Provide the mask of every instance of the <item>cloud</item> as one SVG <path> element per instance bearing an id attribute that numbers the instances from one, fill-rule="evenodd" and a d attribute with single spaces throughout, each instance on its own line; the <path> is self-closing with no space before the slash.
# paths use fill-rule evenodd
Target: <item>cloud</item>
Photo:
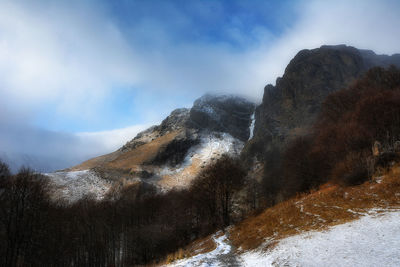
<path id="1" fill-rule="evenodd" d="M 242 26 L 249 21 L 235 13 L 229 21 L 223 22 L 217 38 L 205 38 L 200 34 L 210 34 L 197 29 L 208 15 L 212 21 L 228 15 L 223 4 L 196 4 L 196 12 L 181 8 L 171 2 L 153 1 L 132 7 L 149 14 L 133 14 L 138 16 L 134 23 L 123 26 L 104 10 L 107 6 L 72 1 L 71 3 L 39 1 L 35 6 L 24 1 L 2 1 L 0 5 L 0 78 L 2 82 L 0 88 L 3 99 L 9 99 L 34 110 L 40 105 L 57 101 L 57 112 L 74 116 L 78 119 L 96 117 L 95 113 L 115 88 L 123 86 L 151 92 L 163 91 L 170 92 L 172 96 L 187 91 L 193 91 L 198 95 L 210 91 L 240 93 L 260 100 L 263 85 L 281 75 L 290 58 L 300 49 L 317 47 L 323 44 L 345 43 L 365 48 L 371 48 L 381 53 L 395 53 L 400 37 L 395 33 L 400 26 L 399 5 L 394 1 L 301 1 L 293 7 L 298 15 L 297 20 L 277 33 L 270 30 L 269 26 L 258 23 Z M 254 12 L 264 6 L 260 3 L 249 5 Z M 200 37 L 194 38 L 196 31 Z M 191 16 L 200 19 L 195 21 Z"/>
<path id="2" fill-rule="evenodd" d="M 1 1 L 0 6 L 0 88 L 3 99 L 21 106 L 29 110 L 35 110 L 41 105 L 58 101 L 57 112 L 64 113 L 70 113 L 81 116 L 91 116 L 90 111 L 93 105 L 97 105 L 103 101 L 113 86 L 132 83 L 135 74 L 134 67 L 134 61 L 129 48 L 117 28 L 95 12 L 83 12 L 84 8 L 80 6 L 55 6 L 48 3 L 33 7 L 28 2 L 14 1 Z"/>
<path id="3" fill-rule="evenodd" d="M 48 172 L 66 168 L 77 164 L 92 157 L 108 153 L 116 150 L 143 130 L 151 125 L 140 125 L 109 131 L 70 134 L 72 133 L 56 132 L 50 131 L 24 125 L 2 124 L 0 127 L 0 159 L 8 163 L 14 172 L 22 166 L 30 167 L 38 171 L 44 172 Z"/>
<path id="4" fill-rule="evenodd" d="M 95 152 L 95 154 L 101 154 L 101 152 L 112 151 L 117 149 L 137 135 L 141 131 L 145 130 L 151 126 L 149 123 L 144 125 L 137 125 L 124 128 L 107 131 L 93 132 L 85 132 L 77 133 L 76 135 L 80 140 L 80 141 L 84 143 L 89 142 L 93 142 L 100 146 L 100 150 L 104 151 Z M 93 150 L 91 150 L 93 154 Z"/>

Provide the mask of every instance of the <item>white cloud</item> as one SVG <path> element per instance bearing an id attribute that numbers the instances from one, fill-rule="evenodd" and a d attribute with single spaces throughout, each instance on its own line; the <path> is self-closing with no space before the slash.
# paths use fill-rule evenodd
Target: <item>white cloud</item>
<path id="1" fill-rule="evenodd" d="M 124 144 L 129 141 L 139 133 L 139 132 L 144 130 L 151 126 L 149 123 L 144 125 L 137 125 L 124 128 L 107 131 L 93 132 L 87 132 L 77 133 L 76 136 L 80 139 L 82 143 L 91 142 L 95 142 L 100 146 L 100 150 L 97 154 L 105 153 L 111 151 L 113 151 L 119 148 Z"/>
<path id="2" fill-rule="evenodd" d="M 9 125 L 0 125 L 0 159 L 11 165 L 14 172 L 23 165 L 45 172 L 62 169 L 70 167 L 90 158 L 111 152 L 116 150 L 128 141 L 135 137 L 137 133 L 149 127 L 151 125 L 138 125 L 110 131 L 70 134 L 72 133 L 53 132 L 24 125 L 7 124 Z"/>
<path id="3" fill-rule="evenodd" d="M 282 74 L 285 66 L 298 50 L 305 48 L 314 48 L 324 44 L 346 43 L 364 48 L 370 48 L 382 53 L 393 53 L 397 51 L 400 38 L 397 32 L 400 26 L 399 7 L 395 1 L 341 1 L 305 1 L 297 5 L 299 19 L 279 36 L 274 36 L 266 26 L 257 25 L 250 33 L 244 32 L 234 26 L 224 29 L 235 40 L 247 40 L 250 34 L 255 38 L 254 44 L 244 49 L 237 49 L 222 40 L 215 42 L 177 41 L 169 34 L 176 29 L 171 29 L 155 18 L 140 18 L 140 22 L 128 29 L 121 30 L 101 9 L 76 2 L 69 4 L 40 4 L 34 8 L 28 2 L 14 1 L 1 1 L 0 6 L 0 78 L 2 82 L 0 88 L 2 95 L 16 103 L 33 108 L 52 101 L 58 101 L 58 112 L 81 116 L 96 116 L 92 112 L 105 101 L 114 88 L 120 86 L 130 86 L 156 92 L 162 90 L 178 93 L 189 90 L 201 92 L 214 91 L 226 91 L 245 94 L 259 100 L 262 95 L 262 87 L 268 82 L 273 82 L 277 76 Z M 174 9 L 170 8 L 176 23 L 167 24 L 178 27 L 187 22 L 190 18 Z M 234 25 L 243 23 L 239 21 Z"/>
<path id="4" fill-rule="evenodd" d="M 92 13 L 74 12 L 81 7 L 60 7 L 49 4 L 33 8 L 27 3 L 15 1 L 1 1 L 0 6 L 0 74 L 1 82 L 0 89 L 4 99 L 34 110 L 39 106 L 50 102 L 59 101 L 58 112 L 65 113 L 72 113 L 81 116 L 90 115 L 93 106 L 101 104 L 113 86 L 131 84 L 135 75 L 134 58 L 127 44 L 117 28 L 102 17 L 94 9 Z"/>

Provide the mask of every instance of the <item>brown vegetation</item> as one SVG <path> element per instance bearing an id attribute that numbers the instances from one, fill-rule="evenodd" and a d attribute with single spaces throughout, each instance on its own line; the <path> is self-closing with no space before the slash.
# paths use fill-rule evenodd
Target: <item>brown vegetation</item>
<path id="1" fill-rule="evenodd" d="M 364 214 L 374 208 L 383 210 L 400 208 L 400 166 L 398 165 L 380 177 L 376 177 L 376 181 L 369 181 L 357 186 L 347 187 L 343 187 L 331 184 L 327 184 L 323 186 L 318 191 L 313 191 L 309 194 L 302 194 L 292 198 L 266 210 L 257 216 L 251 217 L 240 223 L 231 230 L 230 235 L 230 239 L 235 246 L 244 250 L 259 248 L 261 246 L 267 248 L 274 245 L 279 239 L 305 231 L 322 229 L 356 219 Z"/>
<path id="2" fill-rule="evenodd" d="M 112 168 L 129 170 L 139 165 L 151 161 L 155 157 L 162 146 L 166 146 L 170 142 L 179 134 L 179 131 L 176 131 L 163 135 L 155 139 L 150 142 L 137 147 L 134 149 L 126 151 L 116 151 L 112 153 L 91 159 L 86 161 L 81 164 L 71 168 L 72 171 L 79 170 L 83 170 L 92 168 L 97 167 Z"/>
<path id="3" fill-rule="evenodd" d="M 354 83 L 349 87 L 330 94 L 323 103 L 322 110 L 311 134 L 297 138 L 291 141 L 282 155 L 271 150 L 271 157 L 266 156 L 264 180 L 265 193 L 270 205 L 292 196 L 300 192 L 305 192 L 316 188 L 320 185 L 329 181 L 344 185 L 356 185 L 364 182 L 379 168 L 389 167 L 391 163 L 400 160 L 399 151 L 395 151 L 394 145 L 400 138 L 400 71 L 394 67 L 388 69 L 374 68 L 367 72 L 364 77 Z M 382 144 L 382 152 L 377 156 L 373 155 L 372 147 L 376 143 Z"/>

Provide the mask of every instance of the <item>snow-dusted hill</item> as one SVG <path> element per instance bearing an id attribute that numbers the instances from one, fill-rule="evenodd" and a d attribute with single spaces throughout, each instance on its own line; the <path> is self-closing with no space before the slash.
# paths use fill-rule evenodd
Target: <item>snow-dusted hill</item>
<path id="1" fill-rule="evenodd" d="M 101 199 L 112 185 L 121 181 L 137 181 L 153 185 L 161 191 L 165 191 L 175 188 L 187 187 L 193 179 L 204 167 L 218 159 L 224 154 L 228 154 L 234 157 L 239 155 L 252 133 L 253 125 L 254 104 L 242 98 L 235 96 L 221 96 L 205 95 L 194 102 L 192 109 L 178 109 L 173 111 L 160 125 L 154 126 L 142 132 L 115 152 L 91 159 L 64 171 L 47 174 L 57 186 L 56 194 L 65 199 L 76 200 L 87 194 L 93 194 L 96 198 Z"/>
<path id="2" fill-rule="evenodd" d="M 98 199 L 102 199 L 108 190 L 110 188 L 111 184 L 97 175 L 93 171 L 87 170 L 81 171 L 59 172 L 49 173 L 45 173 L 45 174 L 55 186 L 56 192 L 57 197 L 72 202 L 78 200 L 84 196 L 91 195 Z"/>

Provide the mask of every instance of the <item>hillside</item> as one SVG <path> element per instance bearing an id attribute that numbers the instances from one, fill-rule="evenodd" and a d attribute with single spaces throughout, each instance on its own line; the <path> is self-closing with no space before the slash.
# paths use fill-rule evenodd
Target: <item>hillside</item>
<path id="1" fill-rule="evenodd" d="M 238 266 L 319 266 L 323 264 L 330 266 L 374 266 L 378 263 L 385 263 L 384 266 L 396 266 L 400 262 L 398 246 L 400 238 L 398 231 L 400 226 L 398 222 L 400 206 L 400 166 L 398 165 L 386 173 L 358 186 L 344 188 L 328 184 L 313 192 L 301 195 L 281 203 L 245 220 L 237 225 L 227 230 L 226 234 L 218 233 L 208 238 L 216 245 L 207 244 L 207 239 L 201 242 L 207 245 L 209 251 L 198 254 L 191 247 L 197 245 L 199 252 L 201 247 L 196 243 L 179 253 L 189 258 L 177 261 L 167 266 L 224 266 L 227 261 L 235 261 Z"/>
<path id="2" fill-rule="evenodd" d="M 161 191 L 167 191 L 176 188 L 186 188 L 196 175 L 206 166 L 215 161 L 224 154 L 235 156 L 239 155 L 245 143 L 249 138 L 254 110 L 254 104 L 241 97 L 229 95 L 205 95 L 195 101 L 191 109 L 178 109 L 173 111 L 160 125 L 154 126 L 140 133 L 136 137 L 114 152 L 91 159 L 71 168 L 58 172 L 45 174 L 54 181 L 58 188 L 58 194 L 63 198 L 68 199 L 72 191 L 79 192 L 74 194 L 73 200 L 79 199 L 87 193 L 93 194 L 97 199 L 102 199 L 109 189 L 118 190 L 133 183 L 145 183 L 153 186 Z M 78 181 L 73 182 L 69 177 L 79 177 Z"/>
<path id="3" fill-rule="evenodd" d="M 398 235 L 393 236 L 400 226 L 397 222 L 400 200 L 400 71 L 395 67 L 384 68 L 377 67 L 369 70 L 360 78 L 347 87 L 331 93 L 326 97 L 321 105 L 321 109 L 307 135 L 293 136 L 282 152 L 276 153 L 281 159 L 269 162 L 260 187 L 264 189 L 263 202 L 267 208 L 256 216 L 252 216 L 227 229 L 222 239 L 218 233 L 210 237 L 216 248 L 207 253 L 173 263 L 177 266 L 209 264 L 217 266 L 232 262 L 239 266 L 267 265 L 312 266 L 324 263 L 342 266 L 373 266 L 377 262 L 384 262 L 390 266 L 397 266 L 399 251 L 386 245 L 374 246 L 374 238 L 397 245 Z M 257 196 L 257 192 L 250 182 L 247 196 Z M 189 248 L 186 255 L 196 254 Z M 376 258 L 371 259 L 364 250 Z M 254 172 L 247 174 L 254 179 Z M 330 240 L 335 240 L 335 244 L 329 244 Z M 358 261 L 365 255 L 365 261 Z M 393 258 L 387 259 L 388 254 Z"/>

